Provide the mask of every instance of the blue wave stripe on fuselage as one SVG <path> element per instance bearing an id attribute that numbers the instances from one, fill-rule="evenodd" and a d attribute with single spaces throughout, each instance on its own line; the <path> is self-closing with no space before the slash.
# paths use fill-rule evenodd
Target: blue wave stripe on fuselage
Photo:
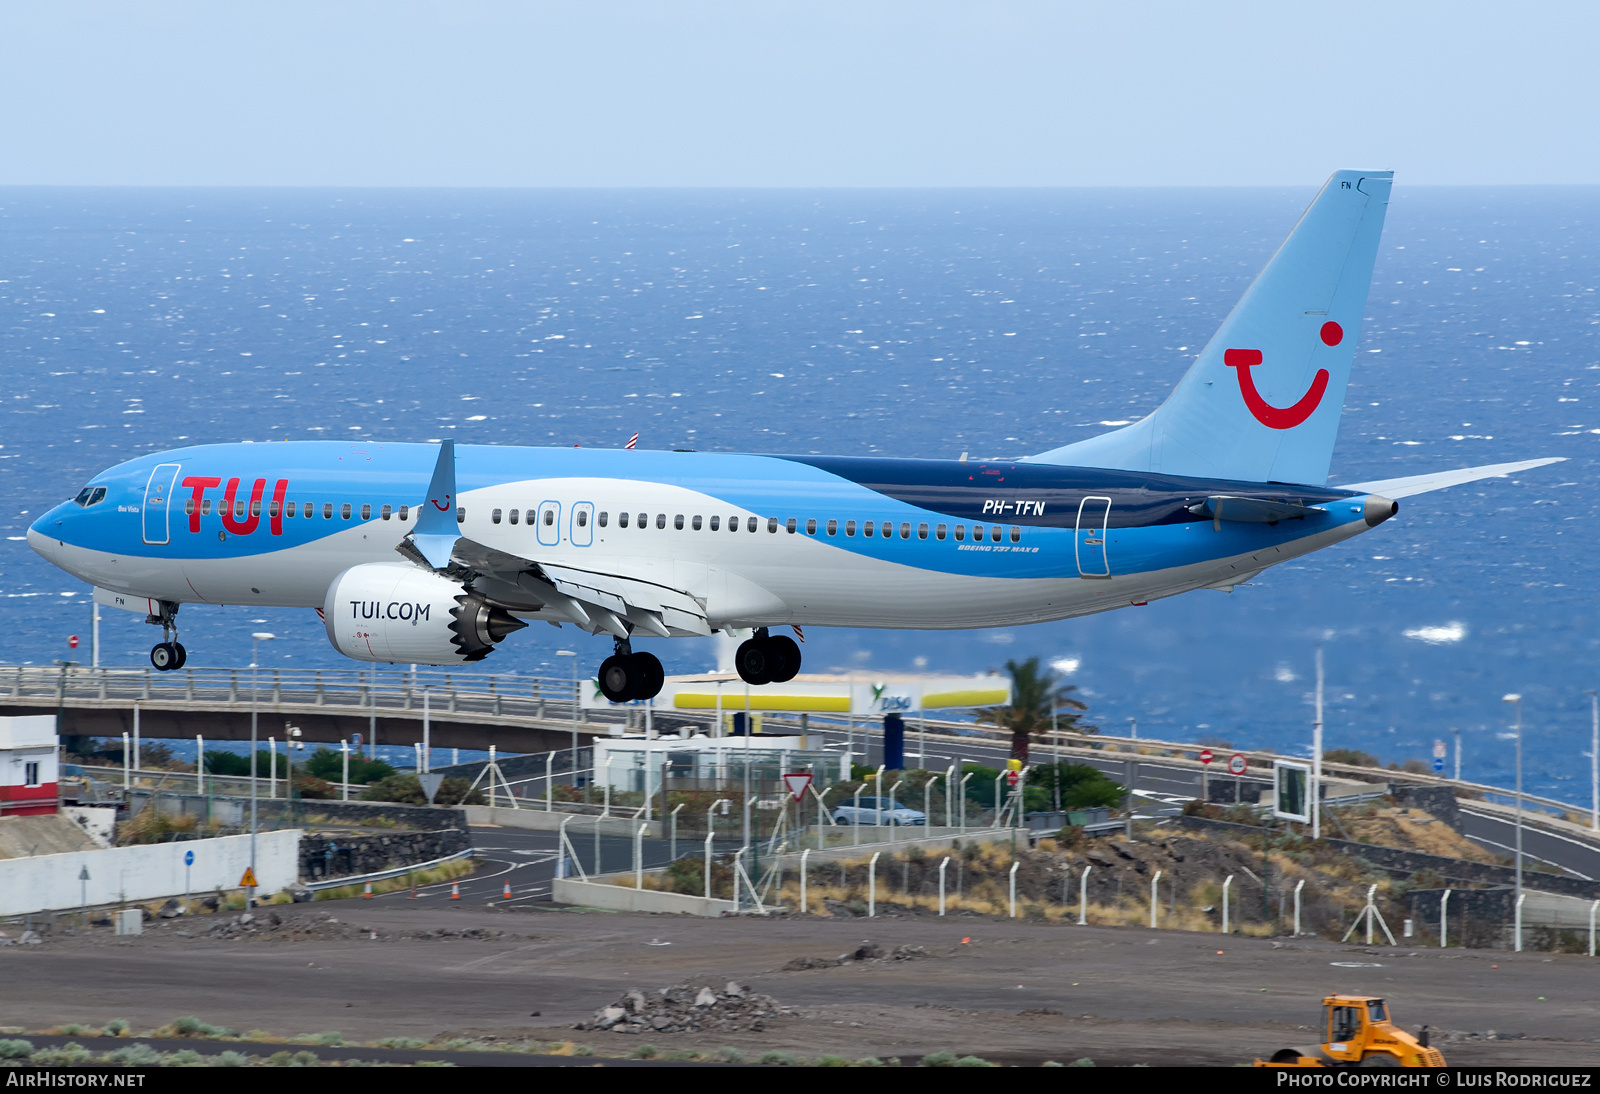
<path id="1" fill-rule="evenodd" d="M 793 457 L 705 453 L 459 446 L 456 483 L 461 494 L 528 480 L 605 479 L 680 487 L 759 515 L 819 521 L 817 539 L 854 554 L 936 572 L 1006 578 L 1075 576 L 1075 495 L 1093 492 L 1116 498 L 1107 541 L 1113 573 L 1137 573 L 1237 555 L 1285 543 L 1362 517 L 1348 506 L 1331 504 L 1327 516 L 1270 526 L 1172 517 L 1179 502 L 1213 493 L 1293 494 L 1311 504 L 1351 495 L 1322 488 L 1192 481 L 1089 469 L 925 461 Z M 438 449 L 434 444 L 281 443 L 200 446 L 139 457 L 93 477 L 90 484 L 107 486 L 106 500 L 86 510 L 68 501 L 35 522 L 39 532 L 90 549 L 125 555 L 191 559 L 241 558 L 305 545 L 360 524 L 360 505 L 371 504 L 375 524 L 383 506 L 416 505 L 424 498 Z M 141 508 L 152 468 L 170 462 L 182 465 L 171 501 L 169 546 L 143 544 Z M 254 481 L 265 479 L 262 513 L 253 533 L 225 535 L 218 507 L 229 479 L 240 479 L 238 497 L 248 501 Z M 916 538 L 919 523 L 1021 526 L 1022 542 L 972 544 Z M 313 504 L 316 517 L 281 518 L 282 535 L 273 535 L 267 505 L 279 479 L 287 480 L 286 500 Z M 182 508 L 193 492 L 180 483 L 195 476 L 221 480 L 204 495 L 214 503 L 195 534 Z M 1052 498 L 1043 512 L 984 515 L 982 505 L 1020 492 Z M 892 523 L 895 538 L 844 536 L 844 521 Z M 613 528 L 607 546 L 625 545 L 629 532 Z M 894 494 L 939 502 L 939 510 L 912 504 Z M 605 509 L 608 499 L 571 497 L 564 502 L 591 501 Z M 824 534 L 829 519 L 839 521 L 838 535 Z M 900 524 L 912 525 L 912 539 L 899 538 Z M 326 503 L 335 506 L 334 520 L 320 516 Z M 346 502 L 354 509 L 348 521 L 338 514 Z M 388 522 L 396 537 L 411 526 Z M 528 554 L 536 558 L 540 549 L 530 539 Z M 1127 526 L 1140 518 L 1157 523 Z"/>

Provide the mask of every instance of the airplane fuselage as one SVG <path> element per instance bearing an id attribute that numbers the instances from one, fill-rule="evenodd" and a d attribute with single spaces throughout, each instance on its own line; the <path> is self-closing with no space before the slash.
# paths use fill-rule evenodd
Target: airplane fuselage
<path id="1" fill-rule="evenodd" d="M 999 461 L 951 461 L 464 446 L 456 450 L 459 532 L 465 539 L 508 557 L 650 582 L 694 597 L 712 629 L 786 624 L 934 629 L 1015 625 L 1093 613 L 1206 587 L 1230 587 L 1264 568 L 1358 534 L 1376 523 L 1364 496 L 1332 488 L 1207 480 L 1149 473 Z M 85 581 L 115 593 L 170 602 L 321 608 L 337 575 L 363 563 L 394 563 L 425 499 L 438 447 L 430 444 L 297 442 L 197 446 L 133 459 L 96 476 L 78 499 L 53 508 L 31 527 L 28 540 L 42 556 Z M 1218 519 L 1192 509 L 1217 495 L 1285 501 L 1304 507 L 1304 516 L 1272 522 Z M 484 593 L 521 618 L 574 622 L 556 603 L 486 577 Z"/>

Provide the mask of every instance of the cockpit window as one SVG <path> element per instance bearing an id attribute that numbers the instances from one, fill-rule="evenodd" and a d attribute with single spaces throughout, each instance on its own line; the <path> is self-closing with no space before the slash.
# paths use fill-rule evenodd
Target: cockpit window
<path id="1" fill-rule="evenodd" d="M 98 503 L 105 498 L 107 490 L 104 486 L 86 487 L 78 494 L 74 500 L 80 507 L 88 507 Z"/>
<path id="2" fill-rule="evenodd" d="M 1382 1000 L 1369 1000 L 1367 1005 L 1369 1021 L 1376 1023 L 1387 1021 L 1387 1016 L 1385 1004 Z"/>

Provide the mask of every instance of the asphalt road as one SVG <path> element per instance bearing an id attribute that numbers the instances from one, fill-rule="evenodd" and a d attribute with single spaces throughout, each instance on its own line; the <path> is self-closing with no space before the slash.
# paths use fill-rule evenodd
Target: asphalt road
<path id="1" fill-rule="evenodd" d="M 1524 854 L 1564 868 L 1569 874 L 1589 880 L 1600 878 L 1600 845 L 1524 824 L 1523 831 Z M 1515 822 L 1496 815 L 1476 812 L 1464 805 L 1460 810 L 1463 834 L 1481 845 L 1502 853 L 1511 854 L 1515 847 Z"/>

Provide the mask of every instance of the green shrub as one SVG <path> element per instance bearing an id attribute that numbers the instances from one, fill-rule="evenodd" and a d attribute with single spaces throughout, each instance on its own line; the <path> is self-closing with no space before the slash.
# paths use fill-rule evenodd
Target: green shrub
<path id="1" fill-rule="evenodd" d="M 969 1055 L 956 1060 L 953 1066 L 958 1067 L 992 1067 L 997 1066 L 986 1060 L 972 1055 Z"/>
<path id="2" fill-rule="evenodd" d="M 924 1056 L 920 1062 L 920 1066 L 927 1067 L 948 1067 L 953 1066 L 957 1058 L 953 1052 L 943 1051 Z"/>
<path id="3" fill-rule="evenodd" d="M 782 1052 L 773 1051 L 764 1054 L 758 1062 L 764 1065 L 793 1066 L 796 1061 L 792 1056 Z"/>
<path id="4" fill-rule="evenodd" d="M 19 1039 L 0 1039 L 0 1059 L 26 1059 L 34 1053 L 34 1048 L 31 1042 Z"/>
<path id="5" fill-rule="evenodd" d="M 161 1055 L 150 1044 L 136 1043 L 114 1051 L 109 1057 L 111 1062 L 120 1066 L 135 1067 L 150 1067 L 160 1063 Z"/>
<path id="6" fill-rule="evenodd" d="M 167 1057 L 164 1063 L 168 1066 L 202 1066 L 206 1060 L 198 1053 L 191 1049 L 184 1049 Z"/>
<path id="7" fill-rule="evenodd" d="M 236 1051 L 228 1050 L 212 1058 L 213 1065 L 221 1067 L 240 1067 L 247 1066 L 249 1061 L 247 1056 Z"/>
<path id="8" fill-rule="evenodd" d="M 126 1019 L 114 1019 L 106 1024 L 101 1032 L 105 1036 L 121 1036 L 129 1030 L 130 1024 Z"/>
<path id="9" fill-rule="evenodd" d="M 733 1064 L 741 1064 L 745 1062 L 745 1057 L 739 1050 L 726 1046 L 717 1050 L 716 1058 L 726 1063 Z"/>
<path id="10" fill-rule="evenodd" d="M 642 1044 L 628 1054 L 630 1058 L 647 1060 L 656 1058 L 659 1053 L 657 1047 L 651 1044 Z"/>
<path id="11" fill-rule="evenodd" d="M 576 1045 L 573 1050 L 573 1055 L 581 1057 L 589 1057 L 594 1055 L 594 1049 L 586 1045 Z"/>
<path id="12" fill-rule="evenodd" d="M 1084 1057 L 1075 1060 L 1065 1066 L 1074 1067 L 1092 1067 L 1096 1066 L 1092 1058 Z"/>
<path id="13" fill-rule="evenodd" d="M 850 1067 L 852 1062 L 849 1058 L 837 1055 L 824 1055 L 817 1058 L 812 1062 L 812 1066 L 819 1067 Z"/>
<path id="14" fill-rule="evenodd" d="M 40 1049 L 35 1051 L 30 1060 L 32 1064 L 40 1066 L 51 1066 L 81 1064 L 93 1058 L 93 1054 L 78 1042 L 69 1042 L 63 1046 Z"/>
<path id="15" fill-rule="evenodd" d="M 70 1036 L 76 1036 L 91 1032 L 89 1028 L 79 1023 L 71 1023 L 64 1026 L 60 1027 L 60 1034 Z"/>
<path id="16" fill-rule="evenodd" d="M 322 1031 L 312 1036 L 315 1043 L 326 1046 L 333 1047 L 341 1046 L 343 1042 L 342 1032 L 330 1030 L 328 1031 Z"/>
<path id="17" fill-rule="evenodd" d="M 415 775 L 394 774 L 372 783 L 362 795 L 362 800 L 425 805 L 427 800 L 420 783 Z M 435 804 L 446 805 L 476 805 L 485 804 L 486 800 L 481 790 L 472 789 L 469 780 L 457 777 L 447 777 L 443 781 L 435 798 Z"/>
<path id="18" fill-rule="evenodd" d="M 390 1037 L 377 1042 L 380 1047 L 396 1049 L 418 1049 L 424 1047 L 428 1042 L 419 1039 L 402 1037 Z"/>

